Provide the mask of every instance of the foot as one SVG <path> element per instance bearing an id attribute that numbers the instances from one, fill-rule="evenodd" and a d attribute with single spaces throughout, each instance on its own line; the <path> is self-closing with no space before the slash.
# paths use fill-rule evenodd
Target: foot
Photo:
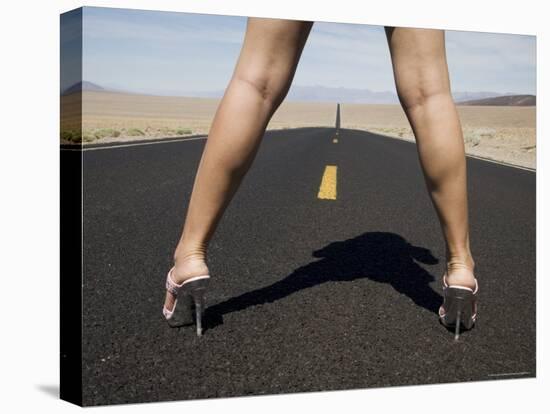
<path id="1" fill-rule="evenodd" d="M 192 277 L 209 274 L 209 271 L 203 258 L 189 257 L 176 262 L 172 274 L 172 278 L 175 283 L 180 284 Z M 169 311 L 173 311 L 174 304 L 176 299 L 174 295 L 167 291 L 164 305 Z"/>
<path id="2" fill-rule="evenodd" d="M 447 273 L 445 279 L 448 285 L 456 285 L 471 288 L 469 289 L 475 290 L 476 284 L 474 273 L 475 263 L 471 257 L 463 258 L 458 258 L 454 257 L 447 261 Z"/>

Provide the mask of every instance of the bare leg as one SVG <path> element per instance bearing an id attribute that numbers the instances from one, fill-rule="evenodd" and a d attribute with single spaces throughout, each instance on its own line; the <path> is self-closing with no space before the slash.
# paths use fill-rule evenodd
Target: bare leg
<path id="1" fill-rule="evenodd" d="M 473 288 L 475 284 L 473 275 L 474 263 L 470 250 L 469 242 L 466 162 L 462 131 L 458 115 L 450 90 L 450 84 L 446 59 L 444 31 L 437 30 L 399 28 L 385 28 L 391 53 L 396 86 L 401 103 L 413 130 L 417 143 L 419 158 L 429 193 L 438 216 L 446 243 L 447 267 L 448 272 L 447 281 L 451 284 L 456 284 Z"/>
<path id="2" fill-rule="evenodd" d="M 249 18 L 244 42 L 231 80 L 216 112 L 198 168 L 182 234 L 174 254 L 175 269 L 174 278 L 177 283 L 194 276 L 207 273 L 206 259 L 207 247 L 220 219 L 253 161 L 268 123 L 274 113 L 286 95 L 291 84 L 301 53 L 313 24 L 309 22 L 272 19 Z M 172 309 L 174 297 L 168 292 L 165 303 L 168 309 Z"/>

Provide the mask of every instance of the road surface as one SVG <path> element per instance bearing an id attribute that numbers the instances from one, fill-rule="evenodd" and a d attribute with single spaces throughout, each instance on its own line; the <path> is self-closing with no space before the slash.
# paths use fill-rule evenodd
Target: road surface
<path id="1" fill-rule="evenodd" d="M 471 241 L 480 288 L 478 325 L 454 343 L 453 334 L 438 323 L 436 312 L 442 300 L 440 278 L 444 270 L 445 252 L 439 226 L 424 184 L 414 144 L 349 129 L 307 128 L 267 132 L 252 168 L 226 212 L 211 243 L 208 260 L 213 282 L 207 296 L 206 330 L 200 339 L 192 328 L 171 329 L 163 319 L 164 282 L 180 232 L 205 138 L 83 151 L 84 239 L 83 368 L 85 405 L 189 399 L 531 377 L 535 376 L 535 173 L 468 158 Z M 319 198 L 327 165 L 332 170 L 325 184 L 333 197 Z M 80 156 L 80 152 L 67 152 L 64 156 Z"/>

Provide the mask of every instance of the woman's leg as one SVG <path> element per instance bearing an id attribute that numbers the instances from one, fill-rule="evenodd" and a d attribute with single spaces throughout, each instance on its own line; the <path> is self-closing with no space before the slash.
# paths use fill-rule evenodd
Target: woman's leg
<path id="1" fill-rule="evenodd" d="M 474 263 L 470 250 L 469 242 L 466 162 L 462 130 L 457 111 L 451 95 L 445 48 L 445 36 L 443 31 L 437 30 L 398 28 L 385 28 L 392 59 L 395 81 L 400 101 L 411 125 L 416 139 L 419 157 L 428 190 L 437 213 L 446 243 L 447 266 L 448 272 L 447 280 L 449 284 L 456 284 L 473 288 L 475 284 L 473 277 Z"/>
<path id="2" fill-rule="evenodd" d="M 188 278 L 208 272 L 206 261 L 207 246 L 223 213 L 252 163 L 268 123 L 274 113 L 288 92 L 302 51 L 312 26 L 312 22 L 271 19 L 249 18 L 244 41 L 233 75 L 216 112 L 197 171 L 182 234 L 174 254 L 175 269 L 174 278 L 179 283 Z M 174 299 L 171 293 L 167 293 L 165 303 L 168 309 L 172 309 Z"/>

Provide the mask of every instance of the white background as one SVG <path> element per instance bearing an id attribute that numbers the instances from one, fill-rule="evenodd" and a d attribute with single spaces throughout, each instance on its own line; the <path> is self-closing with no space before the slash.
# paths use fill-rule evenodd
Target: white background
<path id="1" fill-rule="evenodd" d="M 541 212 L 549 211 L 548 176 L 549 147 L 545 142 L 549 128 L 548 120 L 541 115 L 550 111 L 546 97 L 550 80 L 548 14 L 544 1 L 446 0 L 339 0 L 334 2 L 285 0 L 268 1 L 224 0 L 162 0 L 90 1 L 86 3 L 60 0 L 56 2 L 48 1 L 2 2 L 1 29 L 0 97 L 2 105 L 0 129 L 1 208 L 0 221 L 1 248 L 0 333 L 0 409 L 4 412 L 73 412 L 78 408 L 57 399 L 59 366 L 59 167 L 58 128 L 59 100 L 59 14 L 72 8 L 87 5 L 315 20 L 529 34 L 537 35 L 538 74 L 537 109 L 538 164 L 537 179 L 537 379 L 509 380 L 349 391 L 118 406 L 92 409 L 122 412 L 180 412 L 190 410 L 201 412 L 278 413 L 282 410 L 307 410 L 311 412 L 404 410 L 408 413 L 455 412 L 541 412 L 550 405 L 544 391 L 550 390 L 548 355 L 548 301 L 548 284 L 543 281 L 550 268 L 543 253 L 549 251 L 548 220 Z"/>

